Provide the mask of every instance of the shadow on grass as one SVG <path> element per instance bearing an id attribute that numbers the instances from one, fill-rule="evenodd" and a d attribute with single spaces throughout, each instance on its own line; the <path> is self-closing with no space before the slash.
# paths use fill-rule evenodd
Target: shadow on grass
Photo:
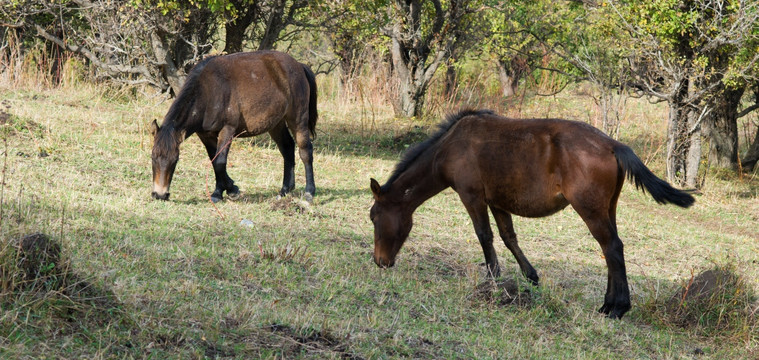
<path id="1" fill-rule="evenodd" d="M 408 148 L 426 139 L 430 130 L 430 126 L 414 126 L 407 130 L 395 132 L 389 130 L 385 131 L 377 131 L 363 135 L 350 130 L 332 129 L 319 133 L 319 137 L 313 141 L 315 154 L 326 153 L 344 156 L 362 156 L 378 158 L 385 160 L 398 160 L 400 155 Z M 269 136 L 259 136 L 248 140 L 251 146 L 268 149 L 276 149 L 276 146 Z"/>
<path id="2" fill-rule="evenodd" d="M 314 198 L 314 206 L 324 205 L 339 199 L 348 199 L 360 196 L 371 197 L 369 188 L 363 189 L 339 188 L 327 188 L 323 187 L 318 189 Z M 226 202 L 232 202 L 256 204 L 260 204 L 277 201 L 278 195 L 276 191 L 256 190 L 249 192 L 241 189 L 240 197 L 235 200 L 230 200 L 225 196 L 224 201 L 215 205 L 222 206 Z M 206 204 L 211 205 L 212 203 L 209 197 L 205 195 L 176 200 L 169 200 L 184 205 L 193 205 Z M 295 190 L 287 196 L 294 197 L 299 199 L 303 199 L 303 190 Z"/>

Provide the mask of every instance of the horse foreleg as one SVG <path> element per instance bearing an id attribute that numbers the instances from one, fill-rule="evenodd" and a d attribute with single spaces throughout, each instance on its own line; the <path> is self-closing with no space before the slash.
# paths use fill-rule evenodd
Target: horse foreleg
<path id="1" fill-rule="evenodd" d="M 467 210 L 469 215 L 472 220 L 475 231 L 481 246 L 483 250 L 489 276 L 497 279 L 500 275 L 500 268 L 498 263 L 497 254 L 493 245 L 493 233 L 491 228 L 487 211 L 487 206 L 481 197 L 458 193 Z"/>
<path id="2" fill-rule="evenodd" d="M 283 158 L 284 163 L 283 180 L 283 184 L 279 194 L 280 196 L 284 196 L 294 189 L 295 185 L 294 172 L 294 163 L 295 165 L 294 155 L 295 143 L 287 128 L 284 123 L 280 123 L 280 125 L 270 131 L 269 133 L 272 139 L 276 144 Z"/>
<path id="3" fill-rule="evenodd" d="M 211 160 L 214 171 L 216 184 L 214 192 L 211 195 L 211 201 L 216 202 L 223 200 L 223 192 L 226 191 L 229 198 L 233 200 L 239 197 L 239 189 L 228 175 L 226 169 L 227 158 L 233 137 L 234 139 L 234 129 L 225 126 L 218 135 L 207 133 L 198 133 L 198 135 L 205 146 L 210 160 Z"/>
<path id="4" fill-rule="evenodd" d="M 518 244 L 516 233 L 513 228 L 513 224 L 511 216 L 509 213 L 491 206 L 490 209 L 494 216 L 501 237 L 504 243 L 514 256 L 517 261 L 524 276 L 531 281 L 534 285 L 538 285 L 539 278 L 537 272 L 526 258 Z"/>

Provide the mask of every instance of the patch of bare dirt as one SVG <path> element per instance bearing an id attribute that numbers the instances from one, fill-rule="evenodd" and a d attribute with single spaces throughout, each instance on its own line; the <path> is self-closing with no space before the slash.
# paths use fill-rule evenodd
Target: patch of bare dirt
<path id="1" fill-rule="evenodd" d="M 264 328 L 264 335 L 257 337 L 248 339 L 248 342 L 258 342 L 258 346 L 269 348 L 275 348 L 282 351 L 283 358 L 307 357 L 320 358 L 331 358 L 338 357 L 344 359 L 361 359 L 361 358 L 349 352 L 347 344 L 342 342 L 327 332 L 323 331 L 314 331 L 309 334 L 303 335 L 288 325 L 274 323 Z"/>
<path id="2" fill-rule="evenodd" d="M 483 301 L 501 306 L 517 305 L 515 306 L 526 306 L 532 304 L 532 298 L 528 289 L 520 289 L 519 283 L 514 279 L 501 278 L 496 280 L 489 279 L 482 282 L 476 286 L 470 298 Z"/>
<path id="3" fill-rule="evenodd" d="M 274 211 L 281 211 L 288 215 L 307 213 L 313 213 L 312 205 L 308 201 L 298 198 L 294 196 L 286 196 L 282 197 L 278 196 L 271 204 L 271 209 Z"/>

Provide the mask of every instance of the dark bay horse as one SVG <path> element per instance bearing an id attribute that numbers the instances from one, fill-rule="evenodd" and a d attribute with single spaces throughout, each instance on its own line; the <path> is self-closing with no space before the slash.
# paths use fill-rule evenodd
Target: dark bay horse
<path id="1" fill-rule="evenodd" d="M 498 277 L 500 272 L 487 208 L 492 212 L 503 242 L 515 257 L 523 274 L 536 285 L 539 277 L 518 245 L 511 214 L 527 217 L 545 217 L 571 205 L 584 221 L 602 249 L 608 269 L 608 281 L 603 306 L 598 310 L 611 318 L 621 318 L 631 307 L 623 253 L 623 245 L 617 233 L 616 206 L 626 175 L 637 187 L 648 191 L 656 202 L 688 207 L 695 202 L 690 194 L 676 189 L 654 175 L 626 145 L 614 140 L 595 128 L 584 123 L 555 119 L 511 119 L 500 117 L 489 111 L 466 110 L 450 117 L 434 135 L 405 154 L 384 186 L 372 178 L 370 186 L 375 201 L 369 214 L 374 226 L 374 262 L 381 267 L 393 266 L 397 254 L 412 229 L 412 213 L 425 201 L 448 187 L 456 191 L 471 218 L 491 276 Z"/>
<path id="2" fill-rule="evenodd" d="M 254 136 L 267 132 L 276 144 L 284 160 L 283 184 L 279 194 L 283 196 L 294 189 L 294 150 L 297 143 L 300 157 L 304 164 L 306 177 L 306 200 L 311 201 L 315 192 L 312 164 L 312 151 L 311 135 L 315 135 L 317 91 L 314 74 L 309 67 L 298 62 L 289 55 L 274 51 L 258 51 L 205 58 L 191 70 L 182 89 L 168 111 L 161 126 L 153 121 L 154 146 L 152 152 L 153 184 L 152 198 L 168 200 L 171 181 L 179 156 L 179 146 L 183 140 L 195 133 L 204 145 L 212 162 L 217 186 L 210 198 L 215 202 L 222 200 L 224 190 L 231 199 L 239 197 L 239 189 L 226 172 L 227 155 L 233 138 Z"/>

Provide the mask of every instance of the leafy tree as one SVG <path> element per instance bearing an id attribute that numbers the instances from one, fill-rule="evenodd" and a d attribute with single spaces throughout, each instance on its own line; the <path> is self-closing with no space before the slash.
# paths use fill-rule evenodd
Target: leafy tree
<path id="1" fill-rule="evenodd" d="M 392 0 L 387 7 L 389 23 L 382 28 L 382 33 L 390 39 L 390 51 L 394 73 L 399 83 L 399 92 L 394 112 L 399 116 L 417 117 L 422 115 L 425 93 L 438 67 L 446 62 L 467 31 L 467 18 L 475 9 L 476 1 L 450 0 L 445 3 L 439 0 Z"/>
<path id="2" fill-rule="evenodd" d="M 208 9 L 199 7 L 189 1 L 117 0 L 103 0 L 95 2 L 88 0 L 63 0 L 54 2 L 41 0 L 22 0 L 3 5 L 4 17 L 14 17 L 25 34 L 34 34 L 68 52 L 79 54 L 94 66 L 96 77 L 114 79 L 132 84 L 147 83 L 164 89 L 168 87 L 177 93 L 182 84 L 186 69 L 210 49 L 210 39 L 217 29 Z"/>
<path id="3" fill-rule="evenodd" d="M 273 49 L 276 43 L 281 40 L 283 36 L 288 37 L 293 33 L 282 34 L 289 26 L 299 24 L 301 16 L 308 11 L 309 1 L 305 0 L 207 0 L 209 9 L 216 14 L 220 14 L 224 21 L 225 35 L 225 45 L 224 52 L 229 53 L 244 51 L 244 45 L 246 41 L 252 42 L 258 50 Z M 294 31 L 303 30 L 303 26 L 296 26 Z"/>
<path id="4" fill-rule="evenodd" d="M 89 0 L 64 0 L 52 2 L 44 0 L 19 0 L 2 6 L 3 17 L 18 19 L 19 26 L 27 30 L 32 29 L 39 36 L 65 50 L 83 56 L 97 69 L 98 76 L 132 83 L 146 83 L 178 93 L 191 66 L 212 50 L 220 25 L 225 27 L 226 51 L 231 52 L 242 51 L 245 41 L 255 42 L 260 50 L 273 48 L 276 42 L 284 37 L 292 36 L 296 31 L 289 32 L 284 29 L 293 24 L 301 26 L 300 20 L 309 3 L 305 0 L 101 0 L 96 2 Z"/>
<path id="5" fill-rule="evenodd" d="M 378 29 L 387 22 L 385 9 L 387 5 L 385 1 L 333 0 L 317 0 L 312 4 L 314 16 L 320 19 L 321 29 L 328 39 L 331 50 L 337 58 L 337 65 L 340 69 L 341 80 L 345 85 L 363 66 L 363 54 L 368 48 L 383 46 Z"/>
<path id="6" fill-rule="evenodd" d="M 505 2 L 497 1 L 489 7 L 483 20 L 487 35 L 484 42 L 486 47 L 485 51 L 493 57 L 496 64 L 504 98 L 515 94 L 520 80 L 538 66 L 545 52 L 539 39 L 534 36 L 535 31 L 534 27 L 544 22 L 546 1 L 515 1 Z"/>
<path id="7" fill-rule="evenodd" d="M 730 138 L 728 158 L 736 159 L 737 135 L 733 135 L 736 112 L 746 81 L 756 74 L 756 63 L 759 58 L 756 49 L 757 6 L 756 2 L 707 0 L 654 0 L 656 1 L 609 2 L 610 16 L 615 14 L 627 36 L 620 39 L 621 48 L 628 50 L 623 54 L 629 63 L 632 87 L 640 93 L 669 103 L 667 158 L 667 174 L 670 181 L 690 186 L 698 186 L 698 171 L 702 155 L 701 137 L 706 124 L 713 146 L 719 143 L 718 137 Z M 720 126 L 719 122 L 725 122 L 727 126 Z"/>

